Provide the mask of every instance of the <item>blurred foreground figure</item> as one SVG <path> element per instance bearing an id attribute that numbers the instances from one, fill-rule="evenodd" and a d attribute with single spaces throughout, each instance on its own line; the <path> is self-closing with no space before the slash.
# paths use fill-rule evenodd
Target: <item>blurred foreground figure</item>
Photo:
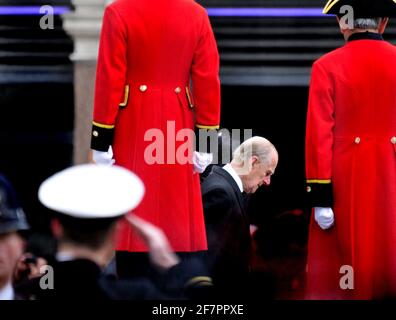
<path id="1" fill-rule="evenodd" d="M 215 287 L 221 294 L 220 296 L 232 298 L 239 297 L 246 297 L 248 287 L 251 251 L 250 223 L 247 215 L 243 193 L 255 193 L 260 186 L 269 186 L 278 162 L 278 154 L 274 146 L 267 139 L 260 137 L 253 137 L 242 143 L 234 153 L 233 160 L 222 168 L 215 166 L 210 174 L 205 179 L 202 185 L 203 202 L 208 239 L 208 252 L 207 259 Z"/>
<path id="2" fill-rule="evenodd" d="M 389 17 L 396 17 L 396 2 L 391 0 L 331 0 L 325 5 L 324 14 L 337 14 L 341 32 L 347 42 L 344 46 L 320 58 L 313 65 L 308 109 L 306 143 L 306 159 L 307 189 L 313 211 L 308 250 L 307 299 L 369 299 L 396 298 L 396 92 L 396 48 L 382 38 Z"/>
<path id="3" fill-rule="evenodd" d="M 13 279 L 14 271 L 23 252 L 24 241 L 18 233 L 18 231 L 29 229 L 24 213 L 17 200 L 15 192 L 11 185 L 4 177 L 0 175 L 0 300 L 13 300 L 18 298 L 15 294 L 12 283 Z"/>
<path id="4" fill-rule="evenodd" d="M 25 288 L 25 293 L 32 299 L 94 299 L 98 300 L 117 299 L 144 299 L 185 298 L 185 284 L 189 281 L 190 287 L 210 284 L 210 278 L 204 277 L 197 281 L 188 276 L 198 270 L 181 268 L 177 256 L 173 253 L 165 236 L 159 229 L 141 219 L 132 216 L 128 217 L 128 221 L 145 242 L 150 250 L 152 263 L 163 272 L 165 281 L 169 280 L 169 283 L 164 283 L 162 288 L 143 278 L 132 281 L 121 281 L 101 275 L 102 270 L 113 257 L 116 238 L 116 223 L 139 204 L 144 195 L 144 187 L 140 179 L 128 170 L 116 166 L 112 167 L 92 164 L 73 167 L 62 171 L 44 181 L 39 190 L 39 200 L 55 213 L 52 223 L 52 230 L 59 243 L 55 262 L 48 266 L 45 274 Z M 178 275 L 176 283 L 174 273 Z M 198 276 L 205 276 L 200 272 Z"/>

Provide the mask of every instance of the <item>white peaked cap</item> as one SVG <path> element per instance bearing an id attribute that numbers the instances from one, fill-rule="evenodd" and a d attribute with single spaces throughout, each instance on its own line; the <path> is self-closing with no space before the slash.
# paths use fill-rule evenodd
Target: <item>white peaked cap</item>
<path id="1" fill-rule="evenodd" d="M 128 170 L 118 166 L 110 166 L 94 164 L 86 164 L 72 167 L 59 172 L 45 180 L 41 185 L 38 192 L 38 196 L 41 203 L 48 208 L 57 212 L 77 218 L 91 219 L 117 217 L 125 214 L 139 205 L 144 195 L 144 183 L 134 174 Z"/>

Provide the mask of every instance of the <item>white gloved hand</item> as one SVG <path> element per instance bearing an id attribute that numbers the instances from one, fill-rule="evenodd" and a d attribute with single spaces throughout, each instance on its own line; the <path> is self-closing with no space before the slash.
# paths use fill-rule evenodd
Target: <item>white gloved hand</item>
<path id="1" fill-rule="evenodd" d="M 193 154 L 193 158 L 194 172 L 201 173 L 203 173 L 207 167 L 213 160 L 213 155 L 210 153 L 204 153 L 195 151 Z"/>
<path id="2" fill-rule="evenodd" d="M 111 146 L 109 146 L 109 148 L 107 152 L 93 150 L 93 161 L 97 164 L 99 164 L 111 166 L 115 163 L 115 160 L 113 158 L 113 151 Z"/>
<path id="3" fill-rule="evenodd" d="M 315 207 L 314 210 L 315 220 L 322 229 L 324 230 L 328 229 L 334 225 L 334 215 L 333 210 L 329 207 Z"/>

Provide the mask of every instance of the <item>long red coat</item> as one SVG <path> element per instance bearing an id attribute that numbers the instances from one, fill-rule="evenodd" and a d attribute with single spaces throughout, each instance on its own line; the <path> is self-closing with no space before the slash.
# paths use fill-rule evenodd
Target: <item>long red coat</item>
<path id="1" fill-rule="evenodd" d="M 327 231 L 321 230 L 312 217 L 308 249 L 307 282 L 307 297 L 317 299 L 367 299 L 387 297 L 396 297 L 396 71 L 396 47 L 382 40 L 377 34 L 367 33 L 353 36 L 345 46 L 326 55 L 314 63 L 311 80 L 307 124 L 306 149 L 306 170 L 308 182 L 308 191 L 316 197 L 314 206 L 329 206 L 333 192 L 334 199 L 333 206 L 335 217 L 335 226 Z M 344 265 L 352 266 L 354 271 L 354 290 L 341 290 L 340 279 L 345 273 L 340 273 L 340 268 Z"/>
<path id="2" fill-rule="evenodd" d="M 101 35 L 97 72 L 93 130 L 91 145 L 93 149 L 107 151 L 108 146 L 112 145 L 116 163 L 133 171 L 142 179 L 146 187 L 146 194 L 141 204 L 134 213 L 162 228 L 169 239 L 174 251 L 189 252 L 207 249 L 199 178 L 199 174 L 194 174 L 191 162 L 184 164 L 172 160 L 178 149 L 186 140 L 176 142 L 174 151 L 171 146 L 177 138 L 173 135 L 186 128 L 194 130 L 195 126 L 210 129 L 218 128 L 220 117 L 219 57 L 216 43 L 206 10 L 192 0 L 117 0 L 106 8 Z M 146 247 L 126 223 L 121 222 L 117 250 L 128 251 L 147 251 Z M 162 141 L 150 136 L 149 129 L 159 129 L 163 133 L 165 150 L 154 152 L 150 147 L 161 145 Z M 156 157 L 160 162 L 162 155 L 165 163 L 149 163 Z M 155 130 L 150 133 L 158 134 L 159 130 Z"/>

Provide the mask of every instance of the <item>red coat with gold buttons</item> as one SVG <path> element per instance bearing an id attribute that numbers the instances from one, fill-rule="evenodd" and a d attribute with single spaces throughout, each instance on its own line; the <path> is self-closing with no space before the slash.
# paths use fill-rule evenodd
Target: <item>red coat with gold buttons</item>
<path id="1" fill-rule="evenodd" d="M 112 145 L 116 163 L 135 172 L 145 183 L 146 193 L 143 201 L 135 213 L 163 229 L 175 251 L 189 252 L 207 249 L 199 179 L 199 175 L 193 173 L 193 164 L 177 162 L 177 151 L 181 152 L 186 138 L 180 130 L 197 128 L 218 129 L 220 118 L 219 58 L 216 43 L 206 10 L 192 0 L 117 0 L 106 8 L 101 35 L 97 72 L 93 128 L 91 145 L 93 149 L 105 151 Z M 146 247 L 125 222 L 121 223 L 117 251 L 146 251 Z M 161 151 L 161 144 L 165 149 Z"/>
<path id="2" fill-rule="evenodd" d="M 328 230 L 321 230 L 312 217 L 308 250 L 308 298 L 327 299 L 351 298 L 366 299 L 388 297 L 396 297 L 396 98 L 396 48 L 381 38 L 378 34 L 365 33 L 351 36 L 350 40 L 345 46 L 330 53 L 315 62 L 312 72 L 307 123 L 306 152 L 306 167 L 308 190 L 313 206 L 333 208 L 335 216 L 335 226 Z M 340 286 L 340 280 L 346 272 L 351 276 L 349 265 L 353 268 L 354 290 L 343 290 Z"/>

